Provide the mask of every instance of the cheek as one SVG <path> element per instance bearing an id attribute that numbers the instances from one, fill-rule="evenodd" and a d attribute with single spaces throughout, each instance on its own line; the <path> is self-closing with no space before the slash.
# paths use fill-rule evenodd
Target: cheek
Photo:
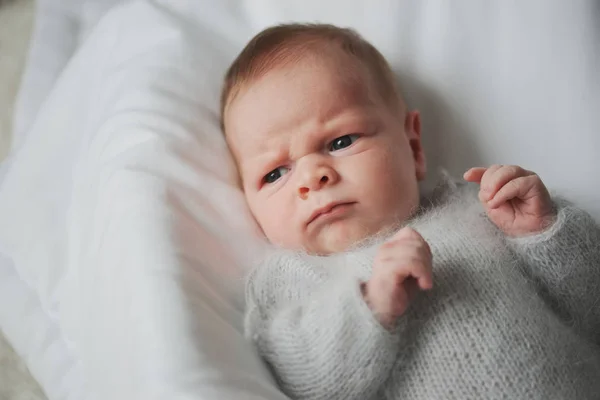
<path id="1" fill-rule="evenodd" d="M 357 180 L 361 187 L 376 187 L 382 190 L 391 186 L 404 185 L 406 181 L 415 176 L 414 166 L 401 151 L 393 151 L 388 148 L 379 147 L 359 155 L 357 159 L 348 160 L 348 169 L 351 170 L 351 175 Z"/>
<path id="2" fill-rule="evenodd" d="M 271 196 L 258 196 L 248 201 L 251 211 L 266 237 L 271 241 L 283 244 L 287 242 L 290 234 L 289 223 L 291 215 L 293 211 L 290 203 L 286 201 L 285 197 L 282 193 L 278 193 Z"/>
<path id="3" fill-rule="evenodd" d="M 400 151 L 393 151 L 382 148 L 378 148 L 365 155 L 362 160 L 352 160 L 348 164 L 349 179 L 357 189 L 365 204 L 369 205 L 375 211 L 387 214 L 404 205 L 411 207 L 418 195 L 414 165 L 410 159 Z"/>

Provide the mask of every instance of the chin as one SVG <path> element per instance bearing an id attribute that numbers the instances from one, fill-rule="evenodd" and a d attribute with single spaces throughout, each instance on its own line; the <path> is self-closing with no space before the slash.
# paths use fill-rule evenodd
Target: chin
<path id="1" fill-rule="evenodd" d="M 363 227 L 359 229 L 349 229 L 331 230 L 327 232 L 321 237 L 316 250 L 314 253 L 322 255 L 327 255 L 344 252 L 350 250 L 370 238 L 373 234 L 368 230 Z"/>
<path id="2" fill-rule="evenodd" d="M 332 227 L 321 236 L 318 243 L 319 251 L 314 251 L 315 254 L 329 255 L 355 249 L 362 246 L 368 246 L 384 240 L 397 230 L 399 224 L 395 223 L 375 224 L 369 226 L 365 224 L 359 224 L 352 226 L 347 226 Z"/>

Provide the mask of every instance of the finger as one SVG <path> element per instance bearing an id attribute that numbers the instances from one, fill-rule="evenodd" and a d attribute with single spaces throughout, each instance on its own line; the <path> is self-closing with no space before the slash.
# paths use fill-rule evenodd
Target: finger
<path id="1" fill-rule="evenodd" d="M 487 198 L 486 194 L 484 194 L 484 186 L 493 174 L 501 168 L 504 166 L 500 164 L 495 164 L 487 168 L 480 180 L 480 186 L 479 197 L 480 201 L 484 202 L 488 199 Z"/>
<path id="2" fill-rule="evenodd" d="M 427 256 L 428 260 L 431 262 L 433 255 L 431 248 L 428 242 L 423 239 L 422 242 L 421 249 L 425 251 L 425 256 Z"/>
<path id="3" fill-rule="evenodd" d="M 532 175 L 519 177 L 510 181 L 501 188 L 487 204 L 490 209 L 496 209 L 506 202 L 515 198 L 519 198 L 524 200 L 526 195 L 534 186 L 538 176 Z"/>
<path id="4" fill-rule="evenodd" d="M 412 260 L 406 263 L 399 265 L 393 260 L 391 260 L 383 263 L 389 270 L 392 274 L 388 279 L 392 280 L 397 285 L 404 285 L 408 280 L 413 280 L 416 286 L 422 290 L 430 290 L 433 286 L 433 282 L 431 269 L 424 263 L 420 260 Z"/>
<path id="5" fill-rule="evenodd" d="M 431 269 L 429 268 L 429 264 L 419 259 L 412 261 L 410 271 L 410 277 L 414 278 L 417 282 L 419 287 L 423 290 L 430 290 L 433 286 L 433 282 Z"/>
<path id="6" fill-rule="evenodd" d="M 395 301 L 393 315 L 399 316 L 404 314 L 408 308 L 410 304 L 410 299 L 415 295 L 410 291 L 414 290 L 410 287 L 408 288 L 403 285 L 396 287 L 395 296 Z"/>
<path id="7" fill-rule="evenodd" d="M 404 281 L 403 285 L 407 295 L 409 299 L 413 298 L 418 292 L 420 287 L 418 283 L 418 281 L 411 277 L 410 277 Z"/>
<path id="8" fill-rule="evenodd" d="M 432 275 L 424 275 L 418 279 L 418 286 L 423 290 L 429 290 L 433 288 L 433 280 L 431 276 Z"/>
<path id="9" fill-rule="evenodd" d="M 420 237 L 400 239 L 396 239 L 388 242 L 381 246 L 377 255 L 377 258 L 383 261 L 390 260 L 397 260 L 400 255 L 403 258 L 412 254 L 416 255 L 422 259 L 431 261 L 432 257 L 432 250 L 428 243 L 418 235 Z"/>
<path id="10" fill-rule="evenodd" d="M 430 251 L 429 246 L 427 242 L 419 232 L 410 227 L 404 227 L 394 235 L 388 243 L 392 245 L 392 247 L 400 243 L 409 241 L 417 243 L 421 243 L 424 246 Z"/>
<path id="11" fill-rule="evenodd" d="M 532 173 L 520 167 L 511 165 L 512 166 L 502 166 L 490 173 L 489 170 L 483 176 L 481 183 L 480 199 L 485 202 L 491 200 L 500 189 L 509 182 L 514 179 L 531 174 Z"/>
<path id="12" fill-rule="evenodd" d="M 397 254 L 384 255 L 377 258 L 376 262 L 379 270 L 390 274 L 390 279 L 394 279 L 398 283 L 402 283 L 406 278 L 412 277 L 418 280 L 420 278 L 425 278 L 431 275 L 431 269 L 428 257 L 424 259 L 419 253 L 416 249 L 409 254 L 401 255 L 399 258 Z"/>
<path id="13" fill-rule="evenodd" d="M 404 227 L 398 231 L 392 238 L 392 241 L 396 240 L 405 239 L 419 239 L 423 240 L 422 236 L 415 230 L 413 228 L 409 227 Z"/>
<path id="14" fill-rule="evenodd" d="M 486 167 L 474 167 L 476 168 L 471 168 L 464 173 L 463 177 L 466 181 L 471 182 L 479 183 L 487 169 Z"/>
<path id="15" fill-rule="evenodd" d="M 419 287 L 423 290 L 430 290 L 433 286 L 433 279 L 431 267 L 431 262 L 426 262 L 422 265 L 422 269 L 419 270 L 419 275 L 417 279 Z"/>

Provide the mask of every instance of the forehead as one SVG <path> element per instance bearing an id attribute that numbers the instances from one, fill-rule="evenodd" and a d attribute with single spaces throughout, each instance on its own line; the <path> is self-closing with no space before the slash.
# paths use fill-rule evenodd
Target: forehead
<path id="1" fill-rule="evenodd" d="M 368 74 L 358 66 L 356 61 L 340 60 L 334 61 L 309 58 L 297 64 L 275 69 L 243 88 L 229 106 L 225 113 L 228 140 L 233 148 L 234 153 L 242 153 L 247 149 L 263 144 L 272 138 L 310 124 L 322 127 L 339 116 L 371 107 L 382 100 L 372 88 Z"/>

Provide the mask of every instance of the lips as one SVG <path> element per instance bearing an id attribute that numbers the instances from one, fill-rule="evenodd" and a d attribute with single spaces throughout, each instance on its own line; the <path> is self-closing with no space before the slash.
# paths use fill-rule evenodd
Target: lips
<path id="1" fill-rule="evenodd" d="M 321 217 L 325 217 L 329 215 L 332 215 L 352 204 L 355 204 L 352 202 L 334 202 L 328 204 L 325 206 L 318 209 L 313 212 L 308 220 L 307 225 L 309 225 Z"/>

